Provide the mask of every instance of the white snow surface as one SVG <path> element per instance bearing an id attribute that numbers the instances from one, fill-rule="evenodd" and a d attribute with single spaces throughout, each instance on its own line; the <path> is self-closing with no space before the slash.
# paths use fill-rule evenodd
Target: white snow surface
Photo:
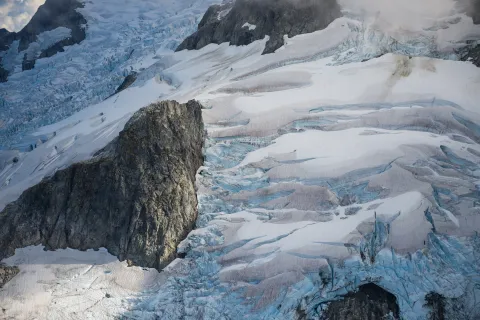
<path id="1" fill-rule="evenodd" d="M 86 41 L 56 56 L 36 61 L 46 68 L 15 74 L 12 80 L 0 86 L 8 90 L 8 99 L 25 99 L 25 94 L 14 90 L 21 84 L 35 87 L 39 95 L 64 87 L 78 104 L 58 104 L 57 93 L 52 93 L 51 112 L 45 119 L 50 124 L 29 132 L 28 141 L 39 141 L 33 152 L 1 151 L 0 207 L 16 199 L 25 189 L 75 161 L 85 160 L 115 137 L 134 111 L 156 100 L 175 99 L 182 102 L 197 98 L 206 108 L 202 114 L 208 133 L 205 164 L 197 174 L 199 213 L 197 227 L 178 248 L 187 257 L 175 260 L 163 273 L 129 266 L 106 253 L 66 250 L 44 253 L 39 247 L 21 249 L 5 263 L 19 266 L 22 272 L 0 291 L 0 305 L 10 317 L 29 319 L 35 308 L 37 319 L 97 319 L 118 317 L 141 319 L 293 319 L 300 308 L 312 319 L 322 312 L 320 304 L 372 280 L 396 295 L 404 319 L 425 319 L 424 296 L 431 290 L 465 302 L 472 320 L 480 314 L 474 298 L 480 284 L 479 194 L 480 184 L 480 69 L 469 63 L 456 61 L 451 49 L 470 36 L 479 35 L 480 29 L 449 0 L 409 1 L 341 1 L 346 14 L 324 30 L 291 38 L 275 54 L 261 55 L 267 38 L 242 47 L 210 44 L 198 51 L 171 52 L 171 44 L 192 31 L 208 4 L 203 2 L 167 2 L 162 6 L 146 0 L 144 5 L 94 0 L 83 9 L 91 26 Z M 131 67 L 140 73 L 134 86 L 101 102 L 115 87 L 105 79 Z M 59 71 L 77 77 L 73 82 L 62 76 L 52 76 L 53 63 Z M 113 62 L 110 71 L 97 69 L 97 60 Z M 166 7 L 172 16 L 165 20 L 158 19 Z M 78 79 L 90 87 L 85 91 L 74 84 Z M 37 127 L 30 122 L 23 127 L 32 130 Z"/>
<path id="2" fill-rule="evenodd" d="M 256 25 L 251 24 L 247 22 L 242 25 L 242 28 L 245 27 L 246 27 L 250 30 L 254 30 L 256 29 Z"/>
<path id="3" fill-rule="evenodd" d="M 21 273 L 10 282 L 0 293 L 1 306 L 6 309 L 2 315 L 1 319 L 113 319 L 120 310 L 127 311 L 129 303 L 128 298 L 137 292 L 153 286 L 162 281 L 162 276 L 154 269 L 146 269 L 138 267 L 127 267 L 127 262 L 120 262 L 103 249 L 96 252 L 92 250 L 81 252 L 69 249 L 53 251 L 43 251 L 41 246 L 20 249 L 16 250 L 16 255 L 4 260 L 7 265 L 18 265 L 21 269 Z"/>

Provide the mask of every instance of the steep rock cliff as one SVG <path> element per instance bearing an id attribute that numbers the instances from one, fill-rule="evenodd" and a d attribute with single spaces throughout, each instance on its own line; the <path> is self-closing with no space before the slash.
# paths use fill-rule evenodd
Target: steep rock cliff
<path id="1" fill-rule="evenodd" d="M 133 264 L 160 269 L 175 258 L 177 244 L 185 238 L 194 225 L 197 215 L 197 202 L 194 183 L 196 172 L 203 162 L 202 150 L 204 138 L 204 132 L 201 114 L 201 105 L 196 101 L 180 104 L 174 101 L 164 101 L 141 109 L 134 114 L 118 137 L 101 150 L 90 160 L 74 164 L 67 168 L 59 171 L 24 192 L 18 200 L 8 205 L 0 214 L 0 260 L 13 254 L 16 248 L 42 244 L 48 249 L 71 248 L 83 250 L 104 247 L 121 260 L 127 259 Z"/>
<path id="2" fill-rule="evenodd" d="M 198 26 L 198 30 L 183 41 L 176 51 L 199 49 L 211 43 L 219 44 L 227 41 L 232 45 L 246 45 L 256 40 L 263 39 L 266 35 L 270 37 L 262 54 L 274 52 L 284 44 L 284 35 L 291 37 L 300 34 L 309 33 L 326 28 L 332 21 L 341 16 L 340 7 L 335 0 L 267 0 L 263 1 L 251 0 L 238 0 L 233 3 L 228 3 L 221 5 L 215 5 L 209 8 Z"/>

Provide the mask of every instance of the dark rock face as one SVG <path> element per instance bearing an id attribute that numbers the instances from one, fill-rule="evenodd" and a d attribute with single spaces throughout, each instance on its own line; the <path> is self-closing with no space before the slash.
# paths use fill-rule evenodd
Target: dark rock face
<path id="1" fill-rule="evenodd" d="M 0 264 L 0 288 L 1 288 L 14 277 L 19 273 L 19 271 L 18 267 L 12 267 Z"/>
<path id="2" fill-rule="evenodd" d="M 16 39 L 16 33 L 12 32 L 10 32 L 7 30 L 3 28 L 1 29 L 0 30 L 0 51 L 4 51 L 8 49 L 9 45 Z"/>
<path id="3" fill-rule="evenodd" d="M 394 295 L 373 283 L 368 283 L 359 287 L 357 292 L 348 293 L 340 300 L 330 302 L 324 314 L 322 319 L 329 320 L 363 320 L 367 319 L 371 320 L 400 319 L 399 310 L 396 297 Z"/>
<path id="4" fill-rule="evenodd" d="M 335 0 L 266 0 L 262 1 L 252 0 L 238 0 L 233 4 L 215 5 L 209 8 L 198 26 L 198 30 L 183 41 L 177 49 L 177 51 L 185 49 L 199 49 L 211 43 L 219 44 L 227 41 L 232 45 L 246 45 L 256 40 L 262 39 L 268 34 L 270 37 L 262 54 L 272 53 L 284 44 L 283 35 L 291 37 L 300 34 L 312 32 L 326 28 L 332 21 L 341 16 L 340 7 Z M 246 22 L 255 25 L 255 29 L 244 26 Z M 224 17 L 219 20 L 223 12 L 230 10 Z"/>
<path id="5" fill-rule="evenodd" d="M 104 247 L 121 260 L 127 259 L 133 264 L 161 269 L 175 258 L 177 246 L 193 228 L 197 215 L 197 202 L 194 184 L 196 172 L 203 162 L 202 148 L 204 141 L 204 132 L 201 114 L 201 105 L 196 101 L 180 104 L 174 101 L 164 101 L 139 110 L 134 114 L 118 137 L 101 150 L 90 160 L 74 164 L 37 184 L 24 192 L 18 200 L 8 205 L 0 214 L 0 260 L 14 253 L 15 248 L 43 244 L 47 249 L 70 248 L 83 250 Z"/>
<path id="6" fill-rule="evenodd" d="M 475 66 L 480 67 L 480 39 L 474 39 L 467 42 L 467 45 L 459 50 L 457 53 L 461 61 L 468 61 L 474 64 Z M 471 16 L 474 24 L 480 24 L 480 0 L 463 0 L 468 3 L 466 7 L 467 15 Z"/>
<path id="7" fill-rule="evenodd" d="M 460 60 L 464 61 L 468 61 L 474 64 L 475 66 L 480 67 L 480 44 L 472 44 L 460 49 L 458 53 L 460 57 Z"/>
<path id="8" fill-rule="evenodd" d="M 25 52 L 24 57 L 22 63 L 22 71 L 29 70 L 33 69 L 35 64 L 35 60 L 28 60 L 27 55 Z"/>
<path id="9" fill-rule="evenodd" d="M 431 292 L 425 296 L 425 306 L 429 308 L 431 310 L 429 314 L 429 319 L 432 320 L 445 320 L 445 312 L 446 298 L 441 295 L 435 292 Z"/>
<path id="10" fill-rule="evenodd" d="M 424 306 L 429 310 L 426 320 L 473 320 L 480 319 L 480 307 L 475 299 L 470 298 L 475 296 L 475 290 L 470 292 L 470 294 L 465 294 L 456 298 L 448 298 L 436 292 L 429 292 L 425 297 L 425 301 Z"/>
<path id="11" fill-rule="evenodd" d="M 71 29 L 71 36 L 54 44 L 50 47 L 42 51 L 38 57 L 31 58 L 27 61 L 26 56 L 22 65 L 23 70 L 33 69 L 36 59 L 40 58 L 49 57 L 59 52 L 63 52 L 65 46 L 76 44 L 84 40 L 86 35 L 83 25 L 87 22 L 83 16 L 76 10 L 84 5 L 76 0 L 47 0 L 44 4 L 40 6 L 35 14 L 27 25 L 19 33 L 11 32 L 5 29 L 0 29 L 0 51 L 5 51 L 14 41 L 19 40 L 19 44 L 18 51 L 21 52 L 27 49 L 29 45 L 37 40 L 37 36 L 43 32 L 52 30 L 62 26 Z M 3 67 L 0 60 L 0 82 L 5 82 L 9 73 Z M 2 75 L 2 70 L 7 76 Z"/>
<path id="12" fill-rule="evenodd" d="M 8 78 L 8 74 L 9 74 L 7 70 L 3 69 L 1 65 L 1 59 L 0 61 L 0 82 L 6 82 Z"/>
<path id="13" fill-rule="evenodd" d="M 116 89 L 115 94 L 116 94 L 126 89 L 132 85 L 135 81 L 137 78 L 137 73 L 135 72 L 130 73 L 132 74 L 127 75 L 121 85 Z"/>

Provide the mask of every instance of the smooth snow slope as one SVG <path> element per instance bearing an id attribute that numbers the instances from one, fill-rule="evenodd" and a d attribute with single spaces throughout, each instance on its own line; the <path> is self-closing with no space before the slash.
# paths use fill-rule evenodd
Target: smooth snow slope
<path id="1" fill-rule="evenodd" d="M 479 247 L 480 213 L 478 205 L 480 182 L 480 70 L 470 63 L 458 62 L 448 48 L 480 32 L 469 17 L 456 12 L 453 1 L 432 0 L 424 7 L 391 2 L 395 10 L 369 10 L 379 3 L 369 1 L 344 3 L 350 16 L 338 19 L 324 30 L 290 39 L 274 54 L 261 56 L 266 39 L 247 46 L 210 45 L 198 51 L 173 53 L 165 51 L 155 59 L 147 52 L 141 54 L 149 61 L 134 87 L 58 122 L 35 131 L 35 135 L 52 137 L 31 152 L 20 154 L 18 163 L 7 162 L 1 173 L 0 206 L 12 201 L 27 187 L 73 161 L 84 160 L 114 137 L 135 110 L 157 99 L 199 99 L 207 108 L 203 114 L 208 132 L 205 167 L 198 174 L 200 216 L 197 227 L 180 246 L 187 258 L 174 261 L 160 277 L 140 268 L 128 269 L 126 265 L 105 256 L 120 279 L 135 271 L 128 287 L 101 274 L 101 289 L 90 288 L 102 272 L 111 268 L 97 258 L 98 253 L 73 253 L 69 250 L 50 253 L 33 268 L 28 261 L 36 261 L 40 248 L 25 248 L 4 262 L 19 265 L 22 272 L 0 292 L 0 303 L 6 317 L 30 319 L 33 313 L 20 305 L 35 300 L 38 319 L 109 319 L 115 316 L 136 319 L 294 319 L 299 309 L 313 319 L 322 312 L 322 303 L 372 280 L 396 295 L 404 319 L 425 319 L 424 295 L 433 290 L 464 305 L 458 313 L 463 320 L 480 316 L 475 299 L 480 283 Z M 81 269 L 65 280 L 78 255 L 84 255 Z M 418 23 L 410 25 L 404 21 L 413 14 Z M 4 159 L 11 159 L 13 153 L 3 152 Z M 44 297 L 42 292 L 61 293 Z M 72 296 L 76 303 L 64 303 Z M 80 296 L 73 290 L 83 288 Z M 66 282 L 69 289 L 61 291 Z"/>

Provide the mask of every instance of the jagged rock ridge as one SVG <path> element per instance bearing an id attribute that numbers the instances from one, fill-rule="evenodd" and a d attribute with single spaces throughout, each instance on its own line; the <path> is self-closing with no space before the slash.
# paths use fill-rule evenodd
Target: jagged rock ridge
<path id="1" fill-rule="evenodd" d="M 34 67 L 36 59 L 52 56 L 58 52 L 63 52 L 65 46 L 76 44 L 84 40 L 86 36 L 84 26 L 87 22 L 83 16 L 76 10 L 84 5 L 76 0 L 47 0 L 44 4 L 40 6 L 35 14 L 27 25 L 19 32 L 10 32 L 5 29 L 0 29 L 0 53 L 7 50 L 12 43 L 17 40 L 19 41 L 18 52 L 26 51 L 30 44 L 37 41 L 37 36 L 43 32 L 53 30 L 59 27 L 64 27 L 71 30 L 70 37 L 59 41 L 55 43 L 43 50 L 36 56 L 30 57 L 25 52 L 21 70 L 28 70 Z M 0 56 L 0 82 L 7 81 L 8 71 L 3 66 Z"/>
<path id="2" fill-rule="evenodd" d="M 0 214 L 0 260 L 13 254 L 16 248 L 42 244 L 48 249 L 64 248 L 68 247 L 82 250 L 105 247 L 108 251 L 122 260 L 128 259 L 134 264 L 146 267 L 162 268 L 175 258 L 177 246 L 193 228 L 197 215 L 197 202 L 194 183 L 196 172 L 203 162 L 202 150 L 204 141 L 204 133 L 200 104 L 194 100 L 182 105 L 174 101 L 164 101 L 141 109 L 134 114 L 118 137 L 97 153 L 92 160 L 73 164 L 25 191 L 18 200 L 8 205 Z"/>
<path id="3" fill-rule="evenodd" d="M 340 8 L 336 0 L 266 0 L 262 1 L 252 0 L 238 0 L 232 3 L 211 6 L 207 11 L 198 26 L 198 30 L 183 41 L 176 51 L 199 49 L 211 43 L 219 44 L 227 41 L 232 45 L 246 45 L 256 40 L 263 39 L 266 35 L 270 37 L 262 54 L 274 52 L 284 44 L 284 35 L 291 37 L 300 34 L 309 33 L 326 28 L 332 21 L 341 16 Z"/>

